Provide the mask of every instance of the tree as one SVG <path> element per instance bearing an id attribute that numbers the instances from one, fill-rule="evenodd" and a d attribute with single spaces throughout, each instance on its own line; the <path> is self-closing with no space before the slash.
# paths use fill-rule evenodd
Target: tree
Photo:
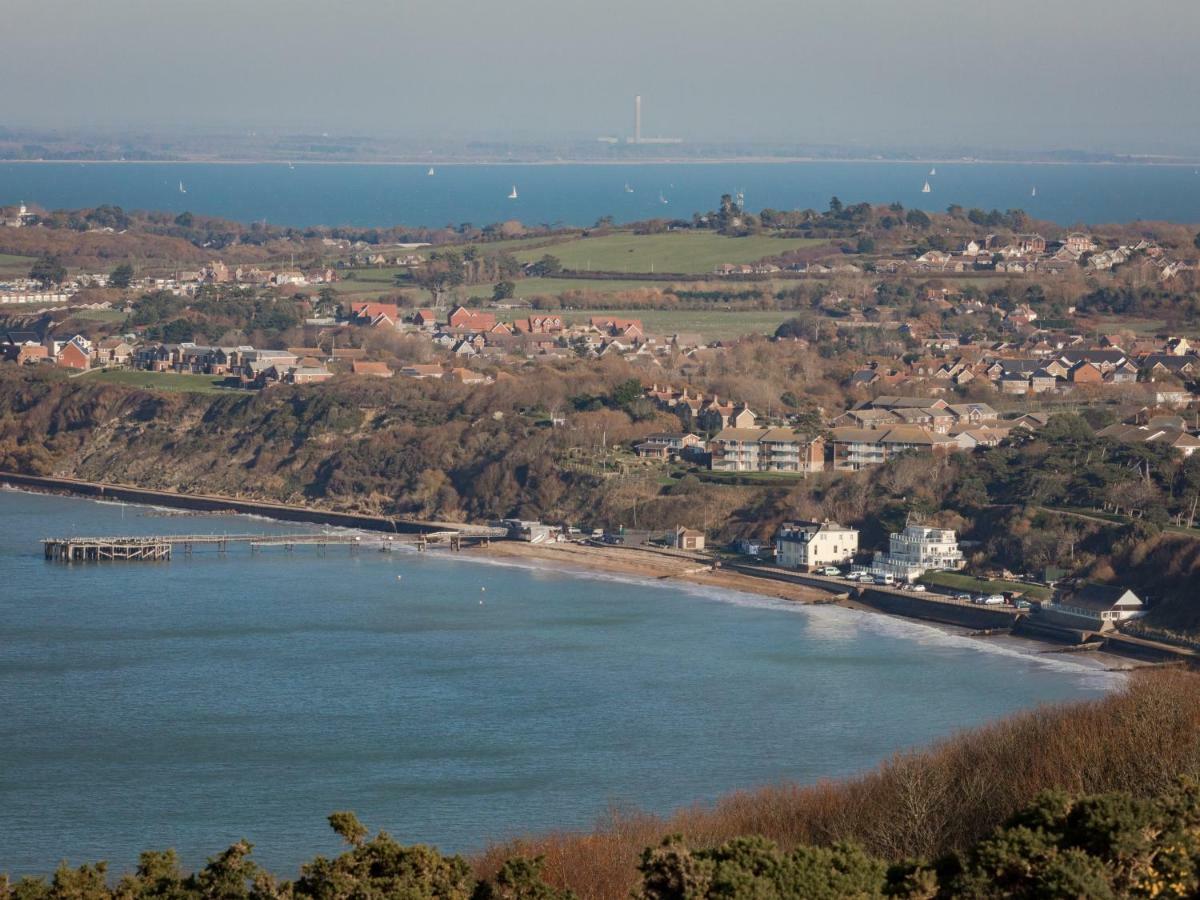
<path id="1" fill-rule="evenodd" d="M 132 265 L 128 263 L 122 263 L 115 267 L 110 274 L 109 281 L 109 286 L 124 289 L 129 287 L 132 282 L 134 275 L 134 270 Z"/>
<path id="2" fill-rule="evenodd" d="M 1193 243 L 1196 248 L 1200 249 L 1200 232 L 1198 232 L 1194 238 Z"/>
<path id="3" fill-rule="evenodd" d="M 34 262 L 28 277 L 38 282 L 45 288 L 52 284 L 59 285 L 67 278 L 67 269 L 56 255 L 44 255 Z"/>
<path id="4" fill-rule="evenodd" d="M 636 378 L 631 378 L 619 384 L 613 391 L 611 395 L 611 404 L 615 407 L 627 407 L 642 397 L 643 389 L 640 380 Z"/>
<path id="5" fill-rule="evenodd" d="M 493 301 L 500 301 L 510 299 L 515 295 L 515 284 L 511 281 L 503 280 L 494 285 L 492 297 Z"/>
<path id="6" fill-rule="evenodd" d="M 561 273 L 563 268 L 560 260 L 552 255 L 546 254 L 529 268 L 530 274 L 536 277 L 552 277 Z"/>
<path id="7" fill-rule="evenodd" d="M 908 225 L 915 228 L 926 229 L 931 226 L 932 221 L 926 213 L 920 210 L 912 209 L 907 212 L 905 218 Z"/>
<path id="8" fill-rule="evenodd" d="M 361 846 L 368 835 L 368 830 L 352 811 L 338 811 L 329 815 L 328 821 L 332 830 L 349 845 L 353 847 Z"/>
<path id="9" fill-rule="evenodd" d="M 194 217 L 192 213 L 185 211 L 174 218 L 174 224 L 183 228 L 191 228 L 194 223 Z"/>

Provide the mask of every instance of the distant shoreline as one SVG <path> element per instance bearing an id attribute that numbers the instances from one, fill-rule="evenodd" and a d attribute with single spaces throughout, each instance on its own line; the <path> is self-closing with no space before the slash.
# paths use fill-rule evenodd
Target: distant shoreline
<path id="1" fill-rule="evenodd" d="M 300 166 L 455 167 L 477 166 L 486 167 L 631 166 L 656 165 L 819 164 L 898 165 L 976 165 L 1061 167 L 1078 166 L 1103 167 L 1175 168 L 1200 167 L 1200 160 L 1043 160 L 1029 159 L 1007 160 L 976 158 L 937 158 L 903 159 L 747 156 L 705 158 L 680 157 L 628 160 L 582 159 L 522 160 L 410 158 L 375 160 L 312 160 L 277 158 L 213 159 L 200 158 L 119 160 L 105 159 L 84 160 L 62 159 L 0 159 L 0 165 L 116 165 L 120 166 L 159 165 Z"/>

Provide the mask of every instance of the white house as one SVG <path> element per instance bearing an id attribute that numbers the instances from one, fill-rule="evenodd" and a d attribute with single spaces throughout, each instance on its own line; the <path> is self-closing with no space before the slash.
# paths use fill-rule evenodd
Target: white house
<path id="1" fill-rule="evenodd" d="M 1053 601 L 1043 604 L 1041 613 L 1058 624 L 1081 629 L 1110 630 L 1120 623 L 1144 615 L 1144 603 L 1134 592 L 1123 587 L 1097 584 L 1087 584 L 1074 590 L 1061 593 Z"/>
<path id="2" fill-rule="evenodd" d="M 849 564 L 858 551 L 859 535 L 858 530 L 827 521 L 821 523 L 813 522 L 784 523 L 775 536 L 777 564 L 783 567 L 804 569 L 810 571 L 827 566 Z"/>
<path id="3" fill-rule="evenodd" d="M 929 570 L 961 569 L 966 565 L 953 530 L 933 528 L 928 526 L 908 524 L 902 532 L 890 534 L 888 552 L 877 552 L 870 568 L 871 574 L 884 575 L 890 574 L 898 581 L 913 581 Z"/>

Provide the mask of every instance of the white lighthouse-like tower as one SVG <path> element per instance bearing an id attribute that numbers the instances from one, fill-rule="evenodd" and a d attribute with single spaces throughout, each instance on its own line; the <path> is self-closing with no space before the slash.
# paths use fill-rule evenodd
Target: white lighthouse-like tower
<path id="1" fill-rule="evenodd" d="M 633 143 L 637 144 L 641 144 L 641 112 L 642 100 L 641 95 L 636 95 L 634 105 L 634 130 Z"/>

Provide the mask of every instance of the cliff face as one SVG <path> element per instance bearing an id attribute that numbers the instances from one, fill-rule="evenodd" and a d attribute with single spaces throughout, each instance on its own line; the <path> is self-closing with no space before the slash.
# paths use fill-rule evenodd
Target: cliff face
<path id="1" fill-rule="evenodd" d="M 277 387 L 258 394 L 164 394 L 63 376 L 60 372 L 0 367 L 0 470 L 124 483 L 153 489 L 221 494 L 290 503 L 314 503 L 348 511 L 452 520 L 480 520 L 511 515 L 590 523 L 630 521 L 627 511 L 638 503 L 642 527 L 673 527 L 693 505 L 678 497 L 658 497 L 661 488 L 652 476 L 614 482 L 556 464 L 571 448 L 627 439 L 631 423 L 623 412 L 578 413 L 570 427 L 552 429 L 526 405 L 535 384 L 471 390 L 455 383 L 345 378 L 306 388 Z M 742 501 L 736 490 L 727 497 L 731 507 Z"/>

